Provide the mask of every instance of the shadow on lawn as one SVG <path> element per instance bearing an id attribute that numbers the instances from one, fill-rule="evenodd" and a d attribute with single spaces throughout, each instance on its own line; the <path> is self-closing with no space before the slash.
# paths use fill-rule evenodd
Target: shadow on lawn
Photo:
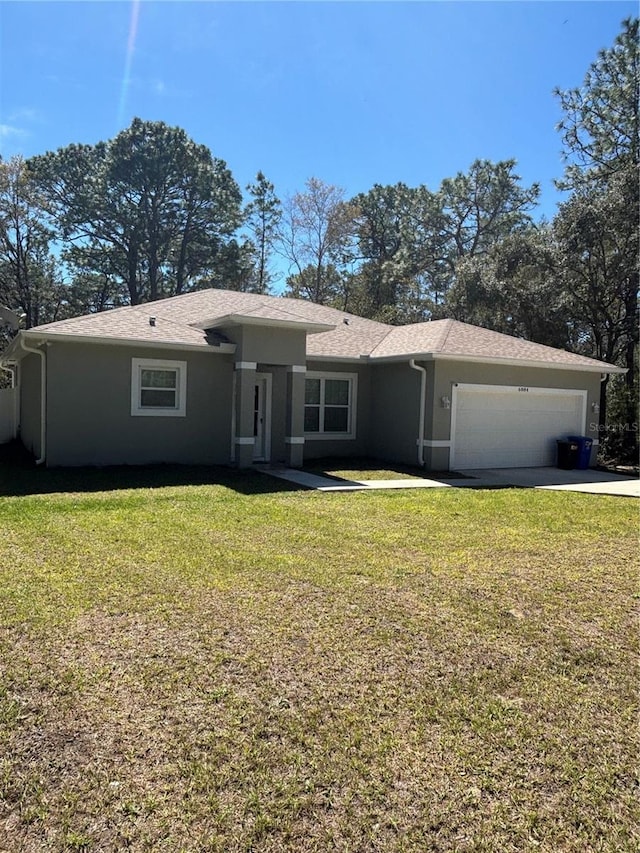
<path id="1" fill-rule="evenodd" d="M 270 477 L 252 469 L 241 471 L 221 466 L 211 466 L 160 464 L 135 466 L 131 465 L 100 467 L 47 468 L 36 466 L 33 458 L 18 441 L 0 446 L 0 496 L 19 496 L 65 492 L 95 492 L 125 489 L 143 489 L 193 485 L 220 485 L 245 495 L 300 491 L 300 486 Z"/>

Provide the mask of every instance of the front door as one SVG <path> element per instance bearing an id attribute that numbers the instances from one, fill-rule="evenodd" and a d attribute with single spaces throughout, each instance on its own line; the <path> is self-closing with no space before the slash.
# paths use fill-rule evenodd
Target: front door
<path id="1" fill-rule="evenodd" d="M 269 461 L 270 457 L 271 381 L 271 374 L 256 374 L 256 379 L 254 389 L 254 461 Z"/>

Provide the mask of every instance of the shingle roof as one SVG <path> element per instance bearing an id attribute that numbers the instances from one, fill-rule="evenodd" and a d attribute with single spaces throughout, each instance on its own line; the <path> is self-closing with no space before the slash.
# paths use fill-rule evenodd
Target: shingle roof
<path id="1" fill-rule="evenodd" d="M 236 311 L 214 320 L 214 325 L 257 324 L 264 324 L 285 327 L 298 326 L 310 332 L 317 332 L 330 330 L 334 324 L 321 323 L 316 319 L 307 319 L 269 303 L 258 306 L 249 310 Z"/>
<path id="2" fill-rule="evenodd" d="M 117 309 L 42 325 L 30 331 L 45 332 L 47 337 L 62 336 L 71 336 L 117 340 L 131 340 L 158 343 L 208 347 L 207 336 L 203 329 L 198 329 L 164 316 L 149 305 L 145 305 L 143 311 L 141 306 Z M 155 318 L 155 325 L 151 325 L 150 318 Z"/>
<path id="3" fill-rule="evenodd" d="M 602 362 L 590 358 L 451 319 L 394 327 L 385 338 L 371 353 L 371 358 L 391 358 L 399 356 L 418 356 L 425 353 L 447 357 L 467 357 L 482 360 L 511 360 L 542 363 L 550 365 L 602 367 Z"/>
<path id="4" fill-rule="evenodd" d="M 29 332 L 29 338 L 40 332 L 49 337 L 61 336 L 86 337 L 117 341 L 129 340 L 168 345 L 209 348 L 213 342 L 206 330 L 228 322 L 264 321 L 268 324 L 299 324 L 307 333 L 307 358 L 393 360 L 412 357 L 465 358 L 481 361 L 513 361 L 596 370 L 612 367 L 593 359 L 449 319 L 402 326 L 392 326 L 303 300 L 214 289 L 208 289 L 136 306 L 130 306 L 39 326 Z M 155 317 L 155 326 L 149 323 L 150 317 Z"/>

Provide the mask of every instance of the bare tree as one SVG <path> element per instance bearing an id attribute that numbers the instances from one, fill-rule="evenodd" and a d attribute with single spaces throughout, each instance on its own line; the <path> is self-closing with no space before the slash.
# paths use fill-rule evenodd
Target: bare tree
<path id="1" fill-rule="evenodd" d="M 354 237 L 354 207 L 344 200 L 344 191 L 340 188 L 326 183 L 316 178 L 311 178 L 305 183 L 306 190 L 295 194 L 285 202 L 279 233 L 279 252 L 290 262 L 290 274 L 287 280 L 287 294 L 308 299 L 319 304 L 327 304 L 338 298 L 345 272 L 352 257 L 351 249 Z"/>

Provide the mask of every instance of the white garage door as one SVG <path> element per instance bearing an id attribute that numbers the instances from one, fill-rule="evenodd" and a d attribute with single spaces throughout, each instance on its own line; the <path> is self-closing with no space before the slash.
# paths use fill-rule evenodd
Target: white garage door
<path id="1" fill-rule="evenodd" d="M 554 466 L 556 460 L 556 440 L 568 434 L 583 434 L 585 426 L 587 391 L 575 390 L 459 384 L 453 388 L 452 403 L 452 439 L 451 466 L 459 470 L 479 468 Z"/>

